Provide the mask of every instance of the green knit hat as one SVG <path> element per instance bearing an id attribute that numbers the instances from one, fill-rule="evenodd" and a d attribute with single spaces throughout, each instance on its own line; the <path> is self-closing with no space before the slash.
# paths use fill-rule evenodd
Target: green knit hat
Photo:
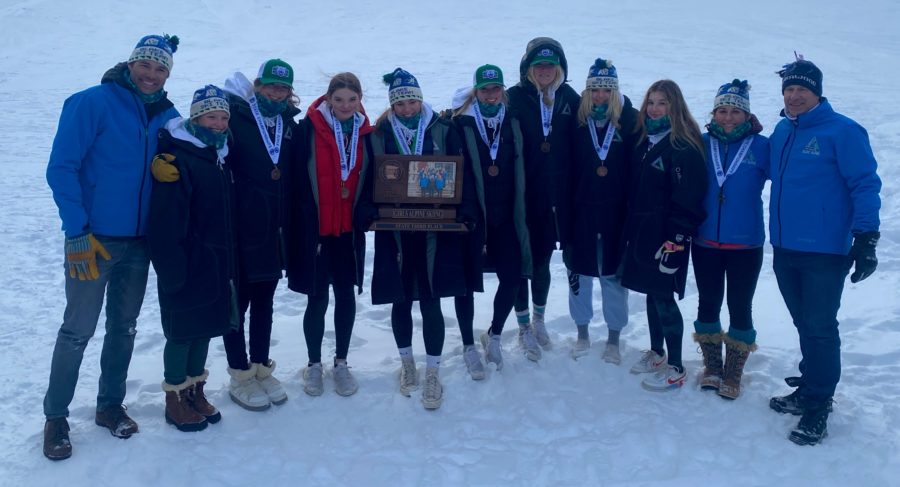
<path id="1" fill-rule="evenodd" d="M 476 69 L 474 77 L 474 88 L 479 89 L 492 84 L 496 84 L 505 87 L 502 70 L 496 65 L 487 64 L 481 66 Z"/>
<path id="2" fill-rule="evenodd" d="M 294 73 L 292 67 L 287 63 L 280 59 L 270 59 L 262 64 L 259 70 L 257 78 L 263 84 L 281 84 L 289 86 L 293 84 Z"/>

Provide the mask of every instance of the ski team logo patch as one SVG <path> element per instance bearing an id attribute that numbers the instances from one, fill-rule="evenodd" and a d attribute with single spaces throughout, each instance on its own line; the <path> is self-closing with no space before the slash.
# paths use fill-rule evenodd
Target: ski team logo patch
<path id="1" fill-rule="evenodd" d="M 482 72 L 482 78 L 485 79 L 497 79 L 499 78 L 499 74 L 496 70 L 490 69 L 489 69 Z"/>
<path id="2" fill-rule="evenodd" d="M 654 168 L 664 172 L 665 170 L 661 157 L 655 160 L 650 166 Z"/>
<path id="3" fill-rule="evenodd" d="M 289 71 L 286 67 L 282 66 L 276 66 L 278 65 L 272 67 L 271 74 L 278 78 L 282 78 L 286 79 L 290 75 Z"/>
<path id="4" fill-rule="evenodd" d="M 569 104 L 566 104 L 563 108 L 561 112 L 562 115 L 571 115 L 571 112 Z"/>
<path id="5" fill-rule="evenodd" d="M 816 155 L 816 156 L 820 155 L 820 149 L 816 138 L 815 136 L 803 147 L 802 152 L 803 154 Z"/>
<path id="6" fill-rule="evenodd" d="M 620 135 L 619 131 L 615 131 L 613 138 L 613 141 L 616 142 L 623 142 L 623 140 Z"/>

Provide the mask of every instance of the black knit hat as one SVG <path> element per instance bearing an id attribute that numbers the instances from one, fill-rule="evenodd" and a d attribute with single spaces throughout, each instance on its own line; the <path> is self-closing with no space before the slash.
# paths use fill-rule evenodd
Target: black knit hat
<path id="1" fill-rule="evenodd" d="M 784 66 L 778 73 L 782 79 L 782 93 L 788 86 L 795 85 L 799 85 L 808 89 L 818 96 L 822 97 L 822 87 L 823 75 L 821 70 L 813 63 L 804 59 L 800 59 Z"/>

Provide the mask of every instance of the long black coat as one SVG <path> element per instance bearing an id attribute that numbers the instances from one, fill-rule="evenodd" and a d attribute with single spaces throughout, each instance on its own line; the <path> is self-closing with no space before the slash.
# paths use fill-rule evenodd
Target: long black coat
<path id="1" fill-rule="evenodd" d="M 373 304 L 386 304 L 423 299 L 462 296 L 467 292 L 464 253 L 464 234 L 455 232 L 427 232 L 424 239 L 426 249 L 409 249 L 402 243 L 401 232 L 376 231 L 371 293 Z M 426 129 L 423 144 L 423 155 L 461 155 L 461 142 L 457 131 L 448 122 L 434 114 Z M 457 209 L 458 219 L 462 221 L 474 221 L 477 213 L 474 187 L 470 169 L 464 165 L 463 174 L 462 203 Z M 385 120 L 376 127 L 372 143 L 375 154 L 400 154 L 389 120 Z M 355 216 L 356 221 L 364 221 L 378 211 L 372 201 L 374 182 L 374 165 L 369 165 L 366 183 Z M 426 276 L 427 282 L 418 282 L 418 287 L 404 279 L 402 269 L 403 265 L 416 265 L 409 256 L 424 256 L 426 268 L 421 274 Z"/>
<path id="2" fill-rule="evenodd" d="M 465 244 L 466 250 L 466 269 L 469 292 L 483 292 L 483 272 L 493 272 L 494 268 L 502 265 L 496 260 L 515 258 L 516 254 L 511 252 L 501 252 L 494 254 L 496 258 L 493 262 L 485 252 L 486 233 L 513 224 L 520 249 L 522 277 L 532 276 L 532 260 L 528 231 L 525 219 L 525 182 L 522 132 L 518 122 L 512 114 L 507 114 L 500 128 L 500 141 L 495 163 L 499 170 L 498 176 L 492 176 L 487 172 L 492 163 L 489 149 L 480 136 L 474 117 L 469 115 L 460 115 L 452 119 L 463 139 L 466 164 L 471 168 L 479 205 L 478 217 L 475 229 L 467 235 Z M 489 137 L 493 135 L 488 128 Z"/>
<path id="3" fill-rule="evenodd" d="M 524 138 L 524 158 L 526 174 L 526 214 L 533 252 L 539 255 L 555 248 L 560 239 L 559 235 L 567 231 L 563 226 L 568 220 L 565 194 L 567 181 L 566 173 L 573 155 L 573 139 L 580 97 L 567 83 L 561 84 L 555 93 L 552 121 L 552 130 L 547 140 L 550 144 L 550 153 L 541 152 L 541 146 L 545 139 L 542 126 L 538 89 L 527 78 L 527 69 L 540 48 L 549 47 L 559 53 L 564 76 L 567 77 L 567 62 L 560 44 L 551 38 L 537 38 L 530 42 L 520 64 L 520 82 L 508 90 L 510 110 L 520 122 Z"/>
<path id="4" fill-rule="evenodd" d="M 235 180 L 236 208 L 241 274 L 242 279 L 248 282 L 279 280 L 285 267 L 285 243 L 284 238 L 288 197 L 294 154 L 299 145 L 306 142 L 299 135 L 297 124 L 292 118 L 300 111 L 292 107 L 282 115 L 283 131 L 278 168 L 281 177 L 275 181 L 272 176 L 273 165 L 248 103 L 238 96 L 228 95 L 231 114 L 230 127 L 233 137 L 230 144 L 227 162 L 233 173 Z M 274 138 L 274 127 L 269 130 L 269 136 Z"/>
<path id="5" fill-rule="evenodd" d="M 602 238 L 602 276 L 615 274 L 621 260 L 623 233 L 627 208 L 628 192 L 632 170 L 632 155 L 636 141 L 635 127 L 637 112 L 632 106 L 631 101 L 626 97 L 614 138 L 603 166 L 607 168 L 604 177 L 599 176 L 597 170 L 602 165 L 589 131 L 594 130 L 601 146 L 606 132 L 606 126 L 597 128 L 592 120 L 576 129 L 574 138 L 575 148 L 568 176 L 567 194 L 569 211 L 565 234 L 561 236 L 563 249 L 567 250 L 569 269 L 578 274 L 597 277 L 600 270 L 596 249 L 598 233 Z"/>
<path id="6" fill-rule="evenodd" d="M 161 129 L 158 149 L 176 156 L 173 162 L 180 174 L 178 181 L 168 183 L 154 182 L 148 229 L 150 255 L 157 277 L 161 321 L 166 339 L 187 340 L 220 336 L 237 327 L 237 261 L 233 183 L 231 171 L 227 164 L 219 164 L 215 148 L 199 148 L 189 142 L 173 138 L 167 130 Z"/>
<path id="7" fill-rule="evenodd" d="M 288 218 L 286 237 L 288 287 L 293 291 L 308 295 L 316 295 L 326 285 L 327 271 L 318 269 L 319 233 L 318 182 L 316 176 L 315 132 L 307 112 L 307 117 L 300 121 L 298 128 L 300 134 L 292 161 L 293 166 L 289 183 Z M 365 235 L 361 229 L 354 229 L 353 234 L 354 255 L 352 264 L 355 269 L 356 285 L 360 294 L 362 292 L 365 251 Z M 360 144 L 363 149 L 362 164 L 360 168 L 360 177 L 364 178 L 368 166 L 374 163 L 370 133 L 360 137 Z M 365 184 L 365 179 L 360 179 L 357 192 L 354 196 L 354 205 L 358 205 L 361 191 Z"/>
<path id="8" fill-rule="evenodd" d="M 675 235 L 694 237 L 698 227 L 705 217 L 703 201 L 707 187 L 707 175 L 703 154 L 685 143 L 677 150 L 671 143 L 668 136 L 648 150 L 649 141 L 645 139 L 637 147 L 633 156 L 635 175 L 632 179 L 625 230 L 625 254 L 623 258 L 622 286 L 641 293 L 657 296 L 670 296 L 673 291 L 682 299 L 684 294 L 688 263 L 687 258 L 675 274 L 666 274 L 659 271 L 659 262 L 654 256 L 666 240 L 675 241 Z M 686 241 L 684 253 L 689 256 L 690 246 Z"/>

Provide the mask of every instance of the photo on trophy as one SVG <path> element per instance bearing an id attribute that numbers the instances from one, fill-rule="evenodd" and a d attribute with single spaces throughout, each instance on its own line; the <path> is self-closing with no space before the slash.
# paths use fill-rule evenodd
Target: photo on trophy
<path id="1" fill-rule="evenodd" d="M 409 175 L 407 187 L 407 195 L 411 197 L 432 198 L 443 198 L 454 199 L 456 186 L 456 165 L 451 162 L 419 161 L 409 161 Z"/>

